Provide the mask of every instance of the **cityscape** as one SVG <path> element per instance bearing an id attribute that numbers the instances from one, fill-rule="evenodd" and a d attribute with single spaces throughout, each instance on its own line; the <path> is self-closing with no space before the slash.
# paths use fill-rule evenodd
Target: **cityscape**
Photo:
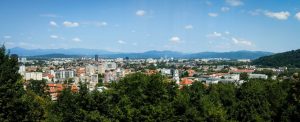
<path id="1" fill-rule="evenodd" d="M 25 1 L 13 0 L 0 2 L 0 67 L 0 121 L 44 121 L 48 122 L 73 121 L 101 122 L 105 121 L 197 121 L 221 122 L 232 121 L 272 121 L 276 122 L 287 121 L 296 122 L 300 120 L 300 49 L 299 45 L 300 19 L 300 1 L 286 0 L 273 1 L 269 0 L 262 1 L 232 0 L 164 0 L 160 1 L 140 0 L 116 0 L 112 1 L 100 0 L 85 1 L 81 0 L 47 0 L 43 1 L 31 0 Z"/>

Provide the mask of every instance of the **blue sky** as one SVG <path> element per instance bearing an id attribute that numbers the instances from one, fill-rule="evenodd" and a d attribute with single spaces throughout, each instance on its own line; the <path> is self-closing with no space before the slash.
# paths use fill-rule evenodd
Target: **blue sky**
<path id="1" fill-rule="evenodd" d="M 286 51 L 299 48 L 300 42 L 300 0 L 87 0 L 0 0 L 0 42 L 5 44 L 8 48 L 19 47 L 30 49 L 43 48 L 41 49 L 58 48 L 78 48 L 101 49 L 119 52 L 142 52 L 150 50 L 168 50 L 184 52 L 193 52 L 214 51 L 221 52 L 225 51 L 248 50 L 254 50 L 278 52 Z"/>

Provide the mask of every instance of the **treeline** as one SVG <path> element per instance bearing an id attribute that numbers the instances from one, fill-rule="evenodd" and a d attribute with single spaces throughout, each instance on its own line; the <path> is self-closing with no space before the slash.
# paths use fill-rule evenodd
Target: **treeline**
<path id="1" fill-rule="evenodd" d="M 0 109 L 0 121 L 47 121 L 51 122 L 56 121 L 131 121 L 276 121 L 296 121 L 300 120 L 300 86 L 299 75 L 294 75 L 292 79 L 284 81 L 264 80 L 252 80 L 241 85 L 237 85 L 232 83 L 222 83 L 207 85 L 200 82 L 195 82 L 190 86 L 186 86 L 181 89 L 173 82 L 171 82 L 164 77 L 158 74 L 154 75 L 147 75 L 139 73 L 129 75 L 117 82 L 109 85 L 107 90 L 100 92 L 96 90 L 90 92 L 87 88 L 85 84 L 81 84 L 79 92 L 73 92 L 68 88 L 64 89 L 61 93 L 57 101 L 51 101 L 47 92 L 45 85 L 45 81 L 32 81 L 27 84 L 25 90 L 19 76 L 16 58 L 8 56 L 3 48 L 0 51 Z"/>
<path id="2" fill-rule="evenodd" d="M 274 67 L 280 67 L 285 66 L 295 68 L 300 68 L 300 49 L 296 50 L 294 50 L 282 53 L 280 53 L 269 56 L 262 57 L 253 61 L 252 64 L 257 65 L 267 66 Z"/>

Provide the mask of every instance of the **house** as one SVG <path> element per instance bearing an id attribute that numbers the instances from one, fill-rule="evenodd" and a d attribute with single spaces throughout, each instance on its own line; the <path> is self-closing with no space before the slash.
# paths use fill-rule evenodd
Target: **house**
<path id="1" fill-rule="evenodd" d="M 60 93 L 64 88 L 63 84 L 59 84 L 49 83 L 51 84 L 47 84 L 47 85 L 49 89 L 48 91 L 51 97 L 51 100 L 56 101 L 58 98 L 58 96 Z"/>
<path id="2" fill-rule="evenodd" d="M 192 85 L 193 81 L 193 80 L 186 78 L 182 78 L 180 84 L 181 85 L 185 86 L 188 85 L 186 86 Z"/>

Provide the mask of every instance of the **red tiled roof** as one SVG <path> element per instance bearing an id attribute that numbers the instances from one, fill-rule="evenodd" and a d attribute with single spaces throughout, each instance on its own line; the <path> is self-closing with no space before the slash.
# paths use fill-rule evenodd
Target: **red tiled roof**
<path id="1" fill-rule="evenodd" d="M 183 78 L 181 82 L 180 81 L 180 85 L 190 85 L 194 82 L 192 80 L 187 78 Z"/>
<path id="2" fill-rule="evenodd" d="M 230 72 L 243 73 L 251 73 L 255 71 L 253 70 L 243 69 L 239 69 L 237 70 L 233 70 Z"/>
<path id="3" fill-rule="evenodd" d="M 63 86 L 64 85 L 60 84 L 55 85 L 57 86 L 57 91 L 62 91 L 63 90 Z"/>

